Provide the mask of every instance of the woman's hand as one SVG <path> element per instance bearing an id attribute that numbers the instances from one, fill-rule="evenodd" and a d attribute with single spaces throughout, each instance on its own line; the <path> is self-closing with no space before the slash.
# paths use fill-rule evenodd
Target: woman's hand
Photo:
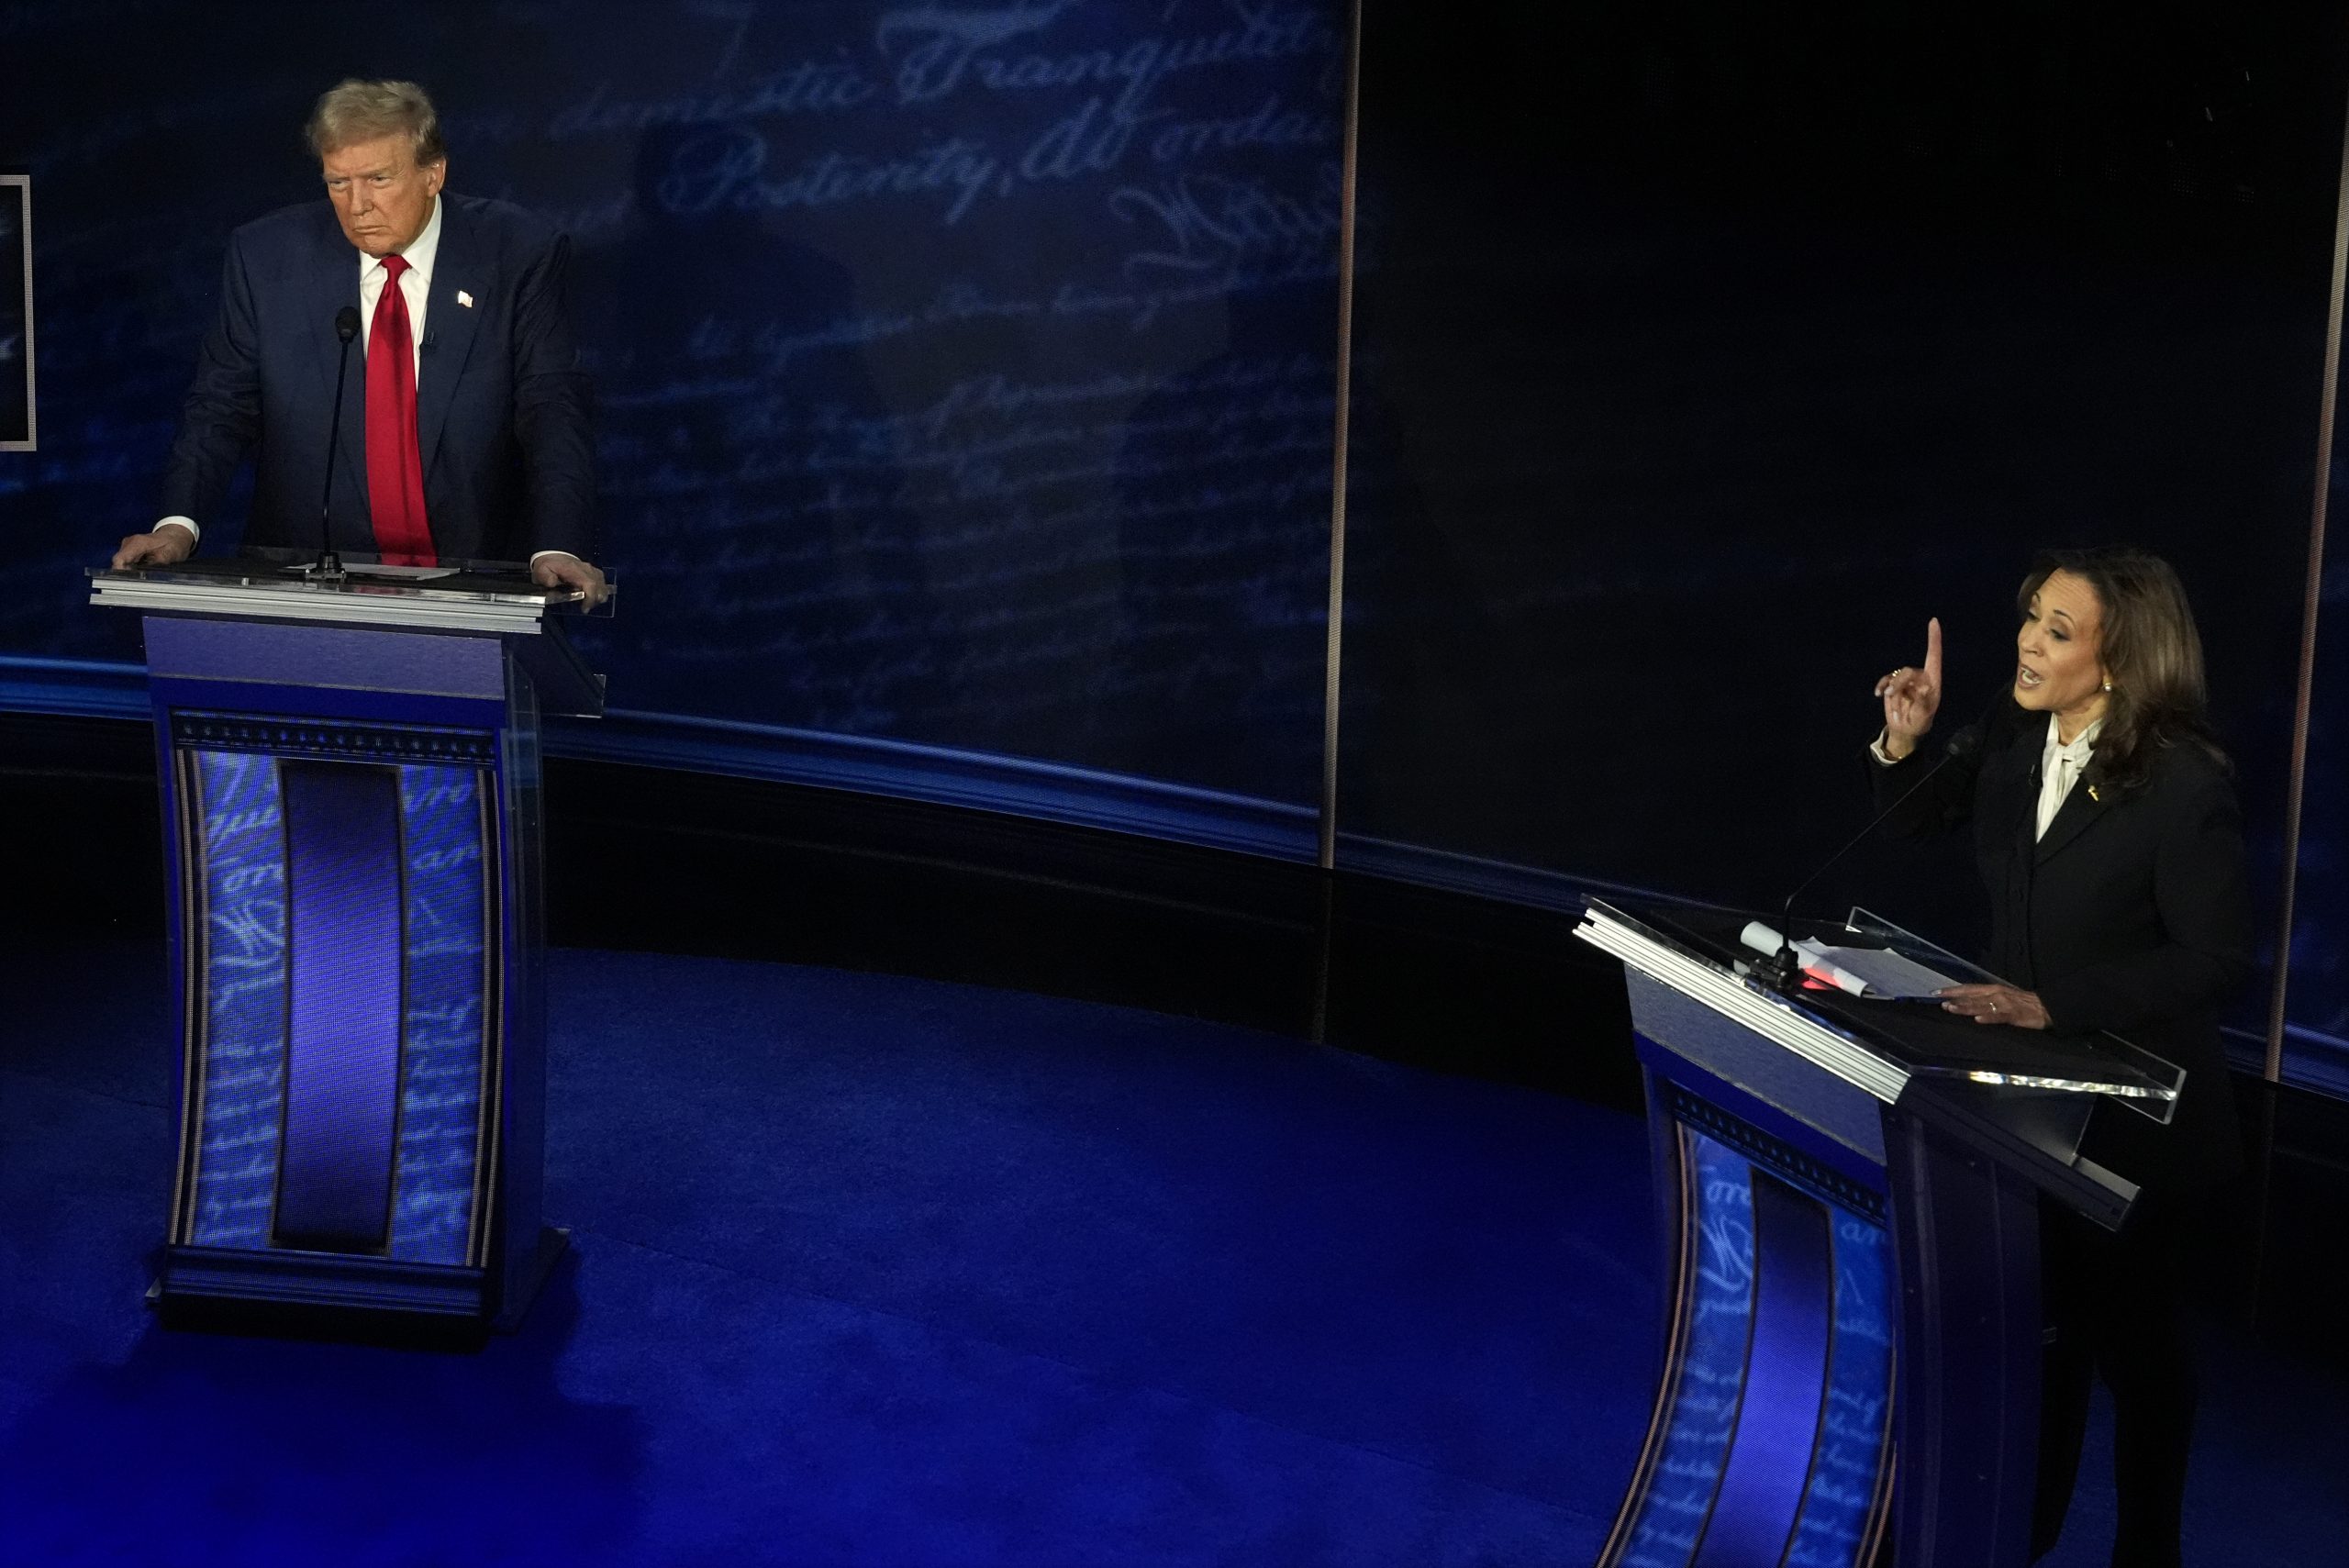
<path id="1" fill-rule="evenodd" d="M 2003 1024 L 2038 1030 L 2049 1027 L 2049 1016 L 2036 993 L 2002 984 L 1953 985 L 1937 992 L 1944 1009 L 1974 1019 L 1979 1024 Z"/>
<path id="2" fill-rule="evenodd" d="M 1885 751 L 1898 762 L 1913 752 L 1920 739 L 1931 730 L 1942 695 L 1942 632 L 1937 617 L 1929 620 L 1927 649 L 1921 669 L 1903 666 L 1879 680 L 1875 693 L 1883 702 Z"/>

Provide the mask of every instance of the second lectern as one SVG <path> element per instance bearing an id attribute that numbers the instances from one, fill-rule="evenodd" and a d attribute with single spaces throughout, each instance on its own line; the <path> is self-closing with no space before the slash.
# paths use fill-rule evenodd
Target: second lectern
<path id="1" fill-rule="evenodd" d="M 1698 908 L 1592 903 L 1578 935 L 1623 960 L 1647 1092 L 1668 1281 L 1665 1355 L 1651 1432 L 1601 1568 L 1874 1568 L 1887 1545 L 1899 1568 L 2023 1568 L 2035 1489 L 2043 1329 L 2039 1296 L 2041 1204 L 2054 1203 L 2111 1228 L 2123 1223 L 2138 1188 L 2079 1153 L 2091 1115 L 2169 1117 L 2182 1080 L 2176 1069 L 2111 1036 L 2068 1039 L 1971 1024 L 1926 1003 L 1873 1001 L 1831 987 L 1783 992 L 1741 940 L 1742 917 Z M 1956 980 L 1982 978 L 1971 966 L 1859 911 L 1831 934 L 1841 943 L 1887 950 Z"/>

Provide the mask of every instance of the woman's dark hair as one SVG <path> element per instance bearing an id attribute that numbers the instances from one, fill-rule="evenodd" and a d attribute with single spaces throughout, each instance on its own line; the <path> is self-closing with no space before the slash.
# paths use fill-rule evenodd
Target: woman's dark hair
<path id="1" fill-rule="evenodd" d="M 2104 722 L 2093 750 L 2099 773 L 2122 788 L 2143 784 L 2159 751 L 2180 742 L 2196 745 L 2224 767 L 2228 761 L 2209 732 L 2205 717 L 2207 692 L 2201 643 L 2183 585 L 2175 571 L 2157 556 L 2132 548 L 2052 550 L 2040 555 L 2018 593 L 2018 610 L 2027 616 L 2032 596 L 2057 570 L 2085 582 L 2096 595 L 2101 610 L 2099 657 L 2110 682 Z"/>

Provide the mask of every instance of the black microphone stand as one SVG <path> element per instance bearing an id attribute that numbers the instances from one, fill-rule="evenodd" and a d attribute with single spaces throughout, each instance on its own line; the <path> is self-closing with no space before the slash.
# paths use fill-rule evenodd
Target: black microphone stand
<path id="1" fill-rule="evenodd" d="M 350 345 L 359 332 L 361 317 L 356 306 L 345 306 L 336 314 L 335 329 L 340 344 L 337 381 L 327 454 L 327 472 L 321 504 L 320 528 L 320 551 L 317 562 L 301 570 L 304 575 L 321 582 L 341 582 L 348 574 L 331 543 L 330 506 L 333 476 L 339 456 L 339 428 L 347 373 Z"/>
<path id="2" fill-rule="evenodd" d="M 1792 991 L 1801 975 L 1799 956 L 1794 951 L 1791 920 L 1795 901 L 1824 874 L 1901 807 L 1952 762 L 1976 750 L 1983 739 L 1980 722 L 1958 730 L 1948 741 L 1944 754 L 1891 804 L 1881 811 L 1788 895 L 1782 907 L 1777 951 L 1754 962 L 1755 971 L 1779 989 Z"/>

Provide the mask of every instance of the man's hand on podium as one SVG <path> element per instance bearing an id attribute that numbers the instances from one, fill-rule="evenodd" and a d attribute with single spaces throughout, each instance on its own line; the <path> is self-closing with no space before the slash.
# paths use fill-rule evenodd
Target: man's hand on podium
<path id="1" fill-rule="evenodd" d="M 175 564 L 187 559 L 195 550 L 196 539 L 187 528 L 165 522 L 151 532 L 125 536 L 110 562 L 112 569 L 120 570 L 139 566 L 161 567 Z"/>
<path id="2" fill-rule="evenodd" d="M 599 604 L 610 594 L 605 575 L 599 568 L 565 552 L 551 551 L 539 554 L 530 562 L 530 574 L 534 582 L 544 587 L 566 587 L 582 591 L 589 606 Z"/>

